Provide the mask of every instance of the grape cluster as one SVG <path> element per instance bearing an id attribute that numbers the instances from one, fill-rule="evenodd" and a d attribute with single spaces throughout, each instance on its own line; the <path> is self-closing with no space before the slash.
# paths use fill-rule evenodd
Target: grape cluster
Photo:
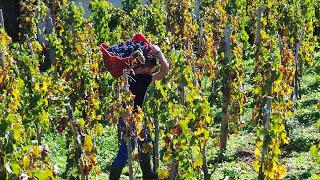
<path id="1" fill-rule="evenodd" d="M 142 51 L 144 56 L 146 57 L 148 54 L 150 50 L 149 46 L 144 42 L 142 41 L 126 41 L 128 42 L 123 42 L 116 45 L 110 46 L 107 50 L 109 53 L 115 56 L 122 58 L 130 57 L 132 54 L 138 50 Z"/>
<path id="2" fill-rule="evenodd" d="M 65 117 L 61 116 L 60 117 L 60 122 L 58 123 L 57 130 L 60 134 L 64 131 L 63 130 L 67 128 L 67 119 Z"/>

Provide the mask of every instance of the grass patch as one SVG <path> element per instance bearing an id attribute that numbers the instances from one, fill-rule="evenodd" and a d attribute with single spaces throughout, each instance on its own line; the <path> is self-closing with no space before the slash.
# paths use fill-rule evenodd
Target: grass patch
<path id="1" fill-rule="evenodd" d="M 282 159 L 283 163 L 287 166 L 287 174 L 285 178 L 286 179 L 311 179 L 312 175 L 312 174 L 319 173 L 320 171 L 320 166 L 315 162 L 313 160 L 310 156 L 309 152 L 302 152 L 304 153 L 298 152 L 292 152 L 288 158 L 286 158 Z"/>

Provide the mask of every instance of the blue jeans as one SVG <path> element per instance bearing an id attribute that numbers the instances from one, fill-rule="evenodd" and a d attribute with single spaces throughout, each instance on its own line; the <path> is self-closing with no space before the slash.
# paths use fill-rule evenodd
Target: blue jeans
<path id="1" fill-rule="evenodd" d="M 126 164 L 128 157 L 127 146 L 124 138 L 122 137 L 121 136 L 120 146 L 117 154 L 113 162 L 113 166 L 116 167 L 124 167 Z M 131 144 L 132 149 L 134 149 L 135 143 L 136 140 L 138 143 L 138 150 L 140 153 L 142 145 L 148 143 L 152 141 L 152 140 L 146 128 L 144 128 L 141 133 L 142 133 L 142 136 L 144 136 L 144 140 L 142 141 L 135 137 L 131 137 L 131 141 L 132 145 Z M 124 121 L 120 117 L 119 122 L 119 126 L 122 132 L 126 132 L 126 125 Z M 133 131 L 135 131 L 134 124 L 132 123 L 131 125 L 133 129 Z"/>

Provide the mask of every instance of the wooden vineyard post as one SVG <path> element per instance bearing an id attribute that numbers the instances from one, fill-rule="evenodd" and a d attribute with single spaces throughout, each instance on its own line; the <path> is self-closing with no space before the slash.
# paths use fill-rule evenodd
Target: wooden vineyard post
<path id="1" fill-rule="evenodd" d="M 176 160 L 175 157 L 172 161 L 170 166 L 172 167 L 170 168 L 171 170 L 169 178 L 169 180 L 173 180 L 177 178 L 176 177 L 178 172 L 178 160 Z M 185 103 L 185 94 L 184 85 L 182 84 L 180 84 L 178 88 L 180 93 L 180 96 L 181 104 L 185 105 L 186 101 Z"/>
<path id="2" fill-rule="evenodd" d="M 304 27 L 303 27 L 301 31 L 299 42 L 297 45 L 295 55 L 295 70 L 294 85 L 294 89 L 292 97 L 293 100 L 299 99 L 301 98 L 301 94 L 299 93 L 300 89 L 300 83 L 298 67 L 299 62 L 298 61 L 299 50 L 302 42 L 305 30 Z"/>
<path id="3" fill-rule="evenodd" d="M 278 38 L 279 44 L 278 42 L 279 48 L 279 52 L 282 57 L 283 53 L 283 48 L 281 35 L 278 33 Z"/>
<path id="4" fill-rule="evenodd" d="M 170 27 L 171 26 L 169 18 L 169 14 L 170 8 L 169 10 L 170 7 L 169 6 L 170 0 L 166 0 L 165 3 L 165 10 L 167 14 L 166 19 L 166 32 L 165 30 L 166 34 L 166 37 L 168 37 L 168 32 L 171 32 Z"/>
<path id="5" fill-rule="evenodd" d="M 178 170 L 178 161 L 175 159 L 173 159 L 170 166 L 171 166 L 171 170 L 169 179 L 172 180 L 174 180 L 176 178 Z M 180 93 L 180 96 L 181 104 L 185 105 L 186 104 L 185 99 L 185 92 L 184 87 L 186 87 L 182 84 L 180 84 L 178 88 Z"/>
<path id="6" fill-rule="evenodd" d="M 29 50 L 30 48 L 31 55 L 34 55 L 34 53 L 31 43 L 30 39 L 28 35 L 29 34 L 25 34 L 25 36 L 27 43 Z"/>
<path id="7" fill-rule="evenodd" d="M 170 175 L 169 180 L 175 180 L 177 175 L 178 167 L 178 161 L 175 159 L 174 159 L 171 164 L 170 167 L 171 165 L 171 171 Z"/>
<path id="8" fill-rule="evenodd" d="M 199 48 L 199 53 L 201 53 L 202 41 L 203 36 L 203 32 L 204 26 L 203 28 L 204 24 L 203 19 L 202 20 L 199 16 L 200 29 L 199 27 L 199 40 L 198 44 Z"/>
<path id="9" fill-rule="evenodd" d="M 185 94 L 184 85 L 182 84 L 180 84 L 178 88 L 180 92 L 180 96 L 181 104 L 185 105 Z"/>
<path id="10" fill-rule="evenodd" d="M 127 129 L 126 139 L 127 147 L 128 155 L 128 159 L 129 175 L 129 179 L 132 180 L 133 180 L 133 166 L 132 155 L 131 140 L 130 134 L 131 130 L 131 127 L 129 127 L 125 128 Z M 128 125 L 130 126 L 130 124 Z"/>
<path id="11" fill-rule="evenodd" d="M 154 153 L 153 159 L 154 167 L 154 171 L 155 173 L 160 166 L 160 162 L 159 149 L 159 139 L 160 137 L 159 120 L 157 115 L 154 119 L 155 133 L 154 151 L 153 153 Z"/>
<path id="12" fill-rule="evenodd" d="M 1 28 L 4 28 L 4 24 L 3 11 L 4 10 L 0 9 L 0 18 Z"/>
<path id="13" fill-rule="evenodd" d="M 223 95 L 222 114 L 221 128 L 220 135 L 220 145 L 221 143 L 220 151 L 220 155 L 219 159 L 222 160 L 223 155 L 225 150 L 226 150 L 228 134 L 228 123 L 229 119 L 228 114 L 228 107 L 230 99 L 230 87 L 228 77 L 228 70 L 226 70 L 226 73 L 223 78 L 224 85 L 223 89 L 224 89 Z M 225 55 L 225 64 L 230 58 L 230 27 L 228 26 L 226 26 L 224 32 Z"/>
<path id="14" fill-rule="evenodd" d="M 41 128 L 40 128 L 38 123 L 35 123 L 36 128 L 37 140 L 39 145 L 41 145 L 42 140 L 41 135 Z M 29 34 L 25 34 L 25 36 L 29 50 L 30 50 L 31 56 L 34 56 L 34 52 L 32 47 L 30 39 L 28 35 Z M 32 80 L 30 73 L 29 75 L 29 79 L 30 83 L 32 84 L 31 78 Z M 32 86 L 31 84 L 30 90 L 31 93 L 33 91 Z"/>
<path id="15" fill-rule="evenodd" d="M 256 39 L 255 46 L 256 44 L 256 49 L 255 56 L 257 62 L 259 58 L 260 47 L 261 43 L 261 33 L 260 35 L 261 24 L 262 8 L 263 7 L 259 7 L 257 17 L 257 24 L 256 35 Z"/>
<path id="16" fill-rule="evenodd" d="M 198 3 L 198 13 L 197 11 L 199 22 L 199 35 L 198 48 L 198 52 L 199 56 L 201 54 L 202 42 L 203 34 L 204 24 L 203 20 L 200 16 L 200 0 L 196 0 L 196 3 Z M 200 146 L 201 152 L 203 159 L 203 163 L 202 167 L 204 175 L 204 179 L 207 180 L 211 179 L 210 178 L 210 175 L 208 171 L 207 159 L 206 154 L 206 144 L 204 144 L 202 148 L 201 143 Z M 193 62 L 193 64 L 192 69 L 195 76 L 194 76 L 195 78 L 193 82 L 193 85 L 196 86 L 198 81 L 196 74 L 195 62 Z"/>
<path id="17" fill-rule="evenodd" d="M 203 159 L 203 163 L 202 167 L 204 172 L 204 180 L 210 180 L 210 175 L 208 169 L 206 153 L 206 146 L 205 143 L 203 147 L 200 147 Z"/>
<path id="18" fill-rule="evenodd" d="M 193 82 L 193 86 L 196 87 L 198 83 L 198 78 L 196 72 L 197 74 L 196 69 L 195 62 L 196 64 L 195 60 L 195 56 L 192 56 L 192 71 L 194 75 L 193 78 L 194 76 Z"/>
<path id="19" fill-rule="evenodd" d="M 261 27 L 261 21 L 262 11 L 262 7 L 259 7 L 258 9 L 257 18 L 257 22 L 256 35 L 255 44 L 256 48 L 255 53 L 255 61 L 258 62 L 259 60 L 260 51 L 261 41 L 261 35 L 260 31 Z M 255 70 L 254 72 L 254 76 L 256 76 L 257 75 L 257 71 Z"/>
<path id="20" fill-rule="evenodd" d="M 0 51 L 0 67 L 1 65 L 3 71 L 4 67 L 4 61 L 5 57 L 3 52 L 2 51 L 1 49 Z"/>
<path id="21" fill-rule="evenodd" d="M 67 111 L 68 115 L 68 117 L 71 121 L 71 126 L 70 126 L 72 133 L 74 141 L 76 145 L 76 154 L 75 152 L 77 159 L 78 157 L 79 162 L 78 163 L 78 171 L 80 175 L 80 179 L 83 180 L 88 179 L 88 177 L 84 174 L 84 170 L 82 162 L 83 162 L 83 157 L 82 155 L 83 153 L 81 140 L 79 135 L 77 123 L 75 118 L 74 117 L 71 105 L 70 104 L 66 104 L 65 107 Z"/>
<path id="22" fill-rule="evenodd" d="M 268 143 L 266 141 L 266 134 L 268 133 L 270 126 L 270 119 L 271 109 L 272 101 L 272 97 L 268 96 L 266 98 L 266 105 L 264 109 L 264 120 L 265 118 L 264 133 L 265 135 L 263 140 L 263 144 L 262 148 L 263 148 L 261 152 L 261 163 L 259 169 L 259 173 L 258 178 L 259 180 L 263 180 L 265 176 L 263 168 L 267 167 L 266 166 L 265 161 L 265 155 L 268 151 Z"/>
<path id="23" fill-rule="evenodd" d="M 38 123 L 35 123 L 36 128 L 37 140 L 39 145 L 41 145 L 42 140 L 41 135 L 41 130 L 42 132 L 41 128 L 40 128 Z M 23 35 L 25 36 L 29 50 L 30 50 L 31 56 L 34 56 L 34 52 L 32 47 L 30 38 L 29 38 L 28 34 Z M 32 94 L 33 89 L 32 88 L 31 74 L 29 73 L 28 72 L 28 77 L 30 84 L 29 89 Z"/>
<path id="24" fill-rule="evenodd" d="M 199 17 L 200 12 L 200 8 L 201 2 L 200 1 L 202 0 L 195 0 L 195 6 L 194 10 L 196 15 Z"/>
<path id="25" fill-rule="evenodd" d="M 120 125 L 119 121 L 120 119 L 118 116 L 119 120 L 118 118 L 117 129 L 118 146 L 120 147 L 122 136 L 122 134 Z M 116 100 L 119 101 L 120 101 L 121 97 L 120 99 L 120 87 L 116 86 L 115 88 L 116 94 Z"/>
<path id="26" fill-rule="evenodd" d="M 2 68 L 3 70 L 4 68 L 4 57 L 5 59 L 4 54 L 0 48 L 0 65 Z M 3 13 L 2 9 L 0 9 L 0 18 L 1 28 L 4 28 L 4 24 Z"/>
<path id="27" fill-rule="evenodd" d="M 126 133 L 125 137 L 127 146 L 128 159 L 129 175 L 129 179 L 132 180 L 133 180 L 133 167 L 132 154 L 131 137 L 131 125 L 129 122 L 128 125 L 130 127 L 126 127 Z M 129 91 L 129 74 L 128 70 L 124 69 L 123 72 L 123 73 L 125 80 L 124 90 L 128 92 Z"/>

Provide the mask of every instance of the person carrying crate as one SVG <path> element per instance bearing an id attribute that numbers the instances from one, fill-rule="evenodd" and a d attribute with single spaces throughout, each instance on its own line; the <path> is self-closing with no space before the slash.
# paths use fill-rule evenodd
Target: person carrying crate
<path id="1" fill-rule="evenodd" d="M 142 108 L 144 102 L 147 89 L 150 84 L 155 81 L 164 78 L 168 74 L 169 70 L 169 64 L 160 49 L 157 45 L 150 45 L 151 50 L 148 57 L 145 57 L 145 63 L 139 65 L 133 69 L 134 73 L 135 74 L 131 75 L 132 79 L 133 80 L 129 81 L 130 88 L 129 88 L 133 95 L 135 95 L 134 104 L 134 108 L 136 112 L 138 106 L 139 107 Z M 151 142 L 151 138 L 149 134 L 144 129 L 146 138 L 142 141 L 138 140 L 139 159 L 140 165 L 143 175 L 143 179 L 157 179 L 157 173 L 152 170 L 150 162 L 150 152 L 145 153 L 141 151 L 141 147 L 143 144 Z M 120 177 L 123 168 L 126 164 L 128 158 L 127 147 L 124 139 L 121 139 L 120 146 L 117 154 L 110 168 L 110 180 L 118 180 Z M 120 119 L 119 123 L 121 130 L 126 128 L 125 122 Z M 160 71 L 154 72 L 159 62 L 161 65 Z"/>

